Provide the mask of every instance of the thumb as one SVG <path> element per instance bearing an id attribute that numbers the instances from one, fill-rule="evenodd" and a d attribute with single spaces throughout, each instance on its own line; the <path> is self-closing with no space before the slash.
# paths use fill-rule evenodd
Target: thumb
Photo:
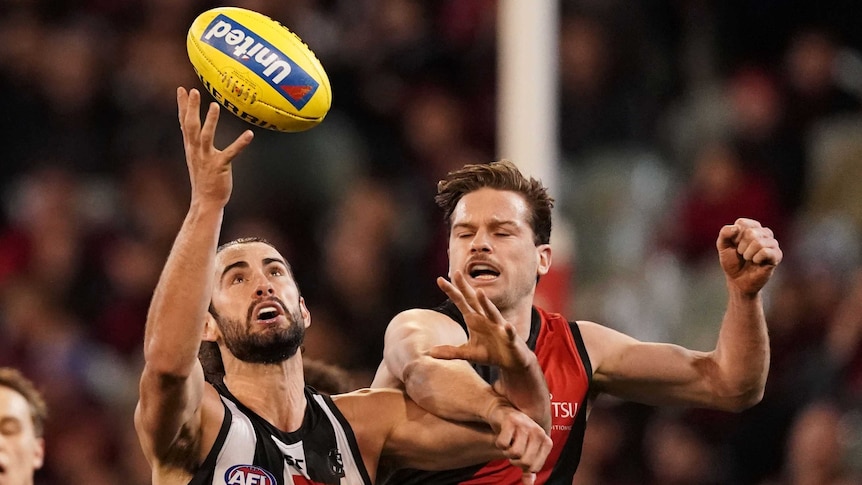
<path id="1" fill-rule="evenodd" d="M 534 473 L 528 472 L 524 472 L 521 479 L 522 484 L 527 485 L 534 485 L 536 480 L 536 474 Z"/>
<path id="2" fill-rule="evenodd" d="M 442 345 L 435 346 L 429 349 L 429 355 L 434 358 L 446 360 L 463 359 L 468 359 L 469 353 L 463 346 Z"/>
<path id="3" fill-rule="evenodd" d="M 717 238 L 716 245 L 718 250 L 735 247 L 737 244 L 737 238 L 740 233 L 740 227 L 737 225 L 727 225 L 722 227 L 719 233 L 719 237 Z"/>
<path id="4" fill-rule="evenodd" d="M 255 134 L 250 130 L 246 130 L 241 134 L 227 147 L 222 151 L 228 161 L 232 160 L 242 152 L 251 142 Z"/>

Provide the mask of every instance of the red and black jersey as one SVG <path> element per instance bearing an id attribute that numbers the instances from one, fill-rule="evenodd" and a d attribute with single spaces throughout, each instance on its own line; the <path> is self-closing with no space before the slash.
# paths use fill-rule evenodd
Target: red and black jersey
<path id="1" fill-rule="evenodd" d="M 560 314 L 547 312 L 534 306 L 532 314 L 530 335 L 527 341 L 528 347 L 535 352 L 546 379 L 551 396 L 552 427 L 551 432 L 553 447 L 542 470 L 537 474 L 536 485 L 571 485 L 581 454 L 587 415 L 587 402 L 592 376 L 591 365 L 577 324 L 566 320 Z M 504 459 L 478 465 L 445 471 L 398 470 L 385 483 L 393 485 L 520 485 L 522 472 Z M 435 309 L 450 317 L 468 331 L 462 315 L 450 300 Z M 481 365 L 473 365 L 474 369 L 489 383 L 495 382 L 499 373 L 497 368 Z"/>

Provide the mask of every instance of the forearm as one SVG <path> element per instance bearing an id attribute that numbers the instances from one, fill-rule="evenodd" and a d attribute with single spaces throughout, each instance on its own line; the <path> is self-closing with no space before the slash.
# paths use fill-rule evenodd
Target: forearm
<path id="1" fill-rule="evenodd" d="M 715 357 L 721 372 L 724 391 L 739 401 L 739 405 L 744 408 L 759 402 L 764 390 L 768 373 L 770 356 L 768 332 L 760 293 L 751 294 L 735 291 L 732 286 L 729 291 L 728 306 L 721 327 Z"/>
<path id="2" fill-rule="evenodd" d="M 223 207 L 209 207 L 200 203 L 193 203 L 185 219 L 168 257 L 153 296 L 148 313 L 145 337 L 144 355 L 149 366 L 158 372 L 175 375 L 186 375 L 196 362 L 208 305 L 212 291 L 212 277 L 214 270 L 214 254 L 218 243 L 219 231 L 223 215 Z"/>
<path id="3" fill-rule="evenodd" d="M 493 387 L 515 407 L 532 419 L 546 430 L 550 432 L 551 418 L 549 392 L 543 372 L 537 360 L 533 357 L 526 367 L 515 369 L 501 369 L 501 376 L 498 383 Z"/>
<path id="4" fill-rule="evenodd" d="M 419 406 L 437 416 L 455 421 L 478 422 L 489 422 L 491 413 L 499 406 L 508 403 L 466 363 L 462 361 L 446 361 L 425 357 L 420 357 L 405 365 L 402 377 L 407 393 Z"/>
<path id="5" fill-rule="evenodd" d="M 424 470 L 444 470 L 482 463 L 501 458 L 508 458 L 513 465 L 524 470 L 536 472 L 541 469 L 552 447 L 551 439 L 543 429 L 527 416 L 509 406 L 499 406 L 500 429 L 492 431 L 487 425 L 445 420 L 422 409 L 416 408 L 416 404 L 409 399 L 388 414 L 398 423 L 388 432 L 382 455 L 398 467 L 418 468 Z M 383 401 L 379 401 L 378 412 L 382 411 Z"/>

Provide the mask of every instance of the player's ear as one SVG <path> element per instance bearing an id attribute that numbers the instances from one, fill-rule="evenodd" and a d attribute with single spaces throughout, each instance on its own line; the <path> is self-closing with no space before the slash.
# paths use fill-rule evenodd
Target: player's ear
<path id="1" fill-rule="evenodd" d="M 552 261 L 552 252 L 550 244 L 542 244 L 538 246 L 537 245 L 538 259 L 537 275 L 542 276 L 548 273 L 550 269 Z"/>
<path id="2" fill-rule="evenodd" d="M 302 317 L 305 327 L 308 328 L 311 324 L 311 316 L 310 312 L 307 307 L 305 301 L 303 297 L 300 297 L 299 301 L 300 305 L 300 313 Z"/>
<path id="3" fill-rule="evenodd" d="M 45 451 L 45 443 L 44 438 L 37 438 L 34 447 L 34 460 L 33 465 L 34 469 L 41 469 L 44 463 Z"/>
<path id="4" fill-rule="evenodd" d="M 215 319 L 212 314 L 208 312 L 205 318 L 205 322 L 202 340 L 207 341 L 216 342 L 219 335 L 219 331 L 217 323 Z"/>
<path id="5" fill-rule="evenodd" d="M 447 270 L 447 279 L 451 281 L 452 279 L 452 261 L 450 255 L 450 250 L 447 246 L 447 252 L 446 250 L 447 256 L 448 265 Z"/>

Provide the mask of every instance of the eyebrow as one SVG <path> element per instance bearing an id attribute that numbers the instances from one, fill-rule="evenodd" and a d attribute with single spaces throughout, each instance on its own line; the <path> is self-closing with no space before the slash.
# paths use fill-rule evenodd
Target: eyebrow
<path id="1" fill-rule="evenodd" d="M 245 261 L 237 261 L 225 267 L 221 275 L 220 279 L 225 277 L 224 276 L 234 268 L 248 268 L 250 265 Z M 283 259 L 277 258 L 264 258 L 262 261 L 263 265 L 266 266 L 273 263 L 278 263 L 288 268 L 290 267 L 287 264 Z"/>
<path id="2" fill-rule="evenodd" d="M 221 275 L 220 279 L 224 278 L 225 275 L 230 271 L 235 268 L 248 268 L 249 264 L 245 261 L 238 261 L 226 266 Z"/>
<path id="3" fill-rule="evenodd" d="M 274 263 L 279 263 L 285 267 L 289 267 L 287 263 L 283 260 L 279 258 L 264 258 L 262 261 L 264 266 Z"/>
<path id="4" fill-rule="evenodd" d="M 520 227 L 519 223 L 514 220 L 510 220 L 496 220 L 492 221 L 487 225 L 494 229 L 497 229 L 504 226 L 509 226 L 513 228 L 516 228 Z M 475 228 L 479 225 L 474 223 L 468 222 L 460 222 L 452 225 L 452 229 L 461 228 L 465 228 L 470 229 Z"/>

